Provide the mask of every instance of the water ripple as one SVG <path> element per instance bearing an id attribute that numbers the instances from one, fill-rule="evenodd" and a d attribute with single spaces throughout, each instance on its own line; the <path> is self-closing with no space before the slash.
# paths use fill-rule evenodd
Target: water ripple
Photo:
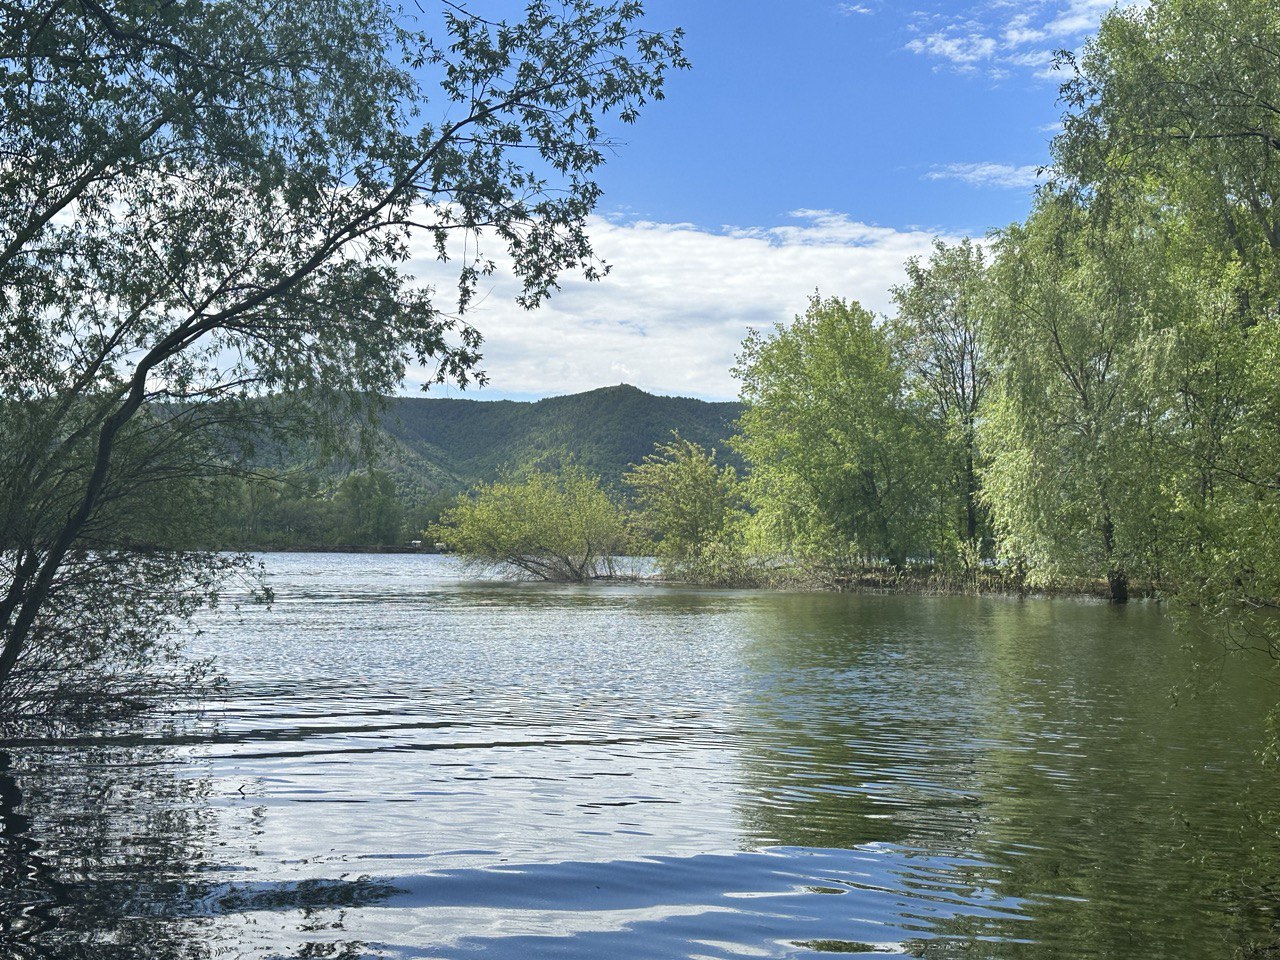
<path id="1" fill-rule="evenodd" d="M 1274 791 L 1254 760 L 1273 690 L 1247 674 L 1223 676 L 1221 696 L 1172 703 L 1167 692 L 1186 678 L 1189 658 L 1156 610 L 1073 603 L 756 593 L 651 586 L 588 588 L 477 582 L 446 558 L 273 556 L 275 608 L 225 607 L 206 618 L 192 652 L 217 657 L 230 681 L 218 698 L 143 729 L 53 742 L 9 742 L 10 769 L 0 771 L 0 945 L 16 958 L 543 958 L 811 957 L 827 953 L 989 958 L 1215 958 L 1278 941 L 1271 910 L 1280 852 L 1268 823 Z"/>

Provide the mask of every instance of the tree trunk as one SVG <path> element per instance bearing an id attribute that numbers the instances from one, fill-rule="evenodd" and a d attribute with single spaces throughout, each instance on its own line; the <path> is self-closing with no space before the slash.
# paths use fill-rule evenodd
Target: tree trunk
<path id="1" fill-rule="evenodd" d="M 1115 565 L 1115 528 L 1104 489 L 1104 509 L 1102 528 L 1104 546 L 1108 567 L 1107 577 L 1109 592 L 1108 596 L 1109 602 L 1116 604 L 1126 604 L 1129 599 L 1129 583 L 1127 573 Z"/>
<path id="2" fill-rule="evenodd" d="M 978 485 L 972 448 L 971 446 L 966 457 L 965 474 L 966 540 L 972 544 L 978 542 Z"/>
<path id="3" fill-rule="evenodd" d="M 27 587 L 18 596 L 16 606 L 11 610 L 6 610 L 0 649 L 0 693 L 7 688 L 40 611 L 47 598 L 64 559 L 97 508 L 110 468 L 116 436 L 143 404 L 146 378 L 155 361 L 148 358 L 136 367 L 130 391 L 120 408 L 101 426 L 92 472 L 76 510 L 66 518 L 50 546 L 43 553 Z"/>
<path id="4" fill-rule="evenodd" d="M 1107 573 L 1109 589 L 1109 602 L 1116 604 L 1126 604 L 1129 599 L 1129 581 L 1125 571 L 1113 569 Z"/>

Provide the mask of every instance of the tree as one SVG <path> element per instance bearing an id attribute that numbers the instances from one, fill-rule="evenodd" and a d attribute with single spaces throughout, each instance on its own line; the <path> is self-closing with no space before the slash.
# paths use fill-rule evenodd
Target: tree
<path id="1" fill-rule="evenodd" d="M 339 518 L 339 536 L 347 544 L 384 545 L 397 543 L 401 539 L 403 512 L 392 476 L 384 470 L 372 469 L 351 472 L 344 478 L 334 496 L 334 502 Z"/>
<path id="2" fill-rule="evenodd" d="M 442 514 L 440 521 L 425 534 L 475 562 L 512 567 L 539 579 L 576 582 L 612 575 L 614 558 L 624 552 L 628 540 L 623 513 L 601 489 L 599 479 L 586 473 L 572 464 L 558 473 L 536 471 L 523 480 L 500 480 L 460 496 L 454 506 Z"/>
<path id="3" fill-rule="evenodd" d="M 183 448 L 183 438 L 166 434 L 165 450 L 156 450 L 145 416 L 122 432 L 115 456 L 120 474 L 109 498 L 104 498 L 50 584 L 30 643 L 14 667 L 11 682 L 0 690 L 0 720 L 48 720 L 87 717 L 96 713 L 118 714 L 163 696 L 202 688 L 214 679 L 206 665 L 185 660 L 169 626 L 215 600 L 221 584 L 232 578 L 265 595 L 265 589 L 255 579 L 256 566 L 249 558 L 189 550 L 189 542 L 213 537 L 218 502 L 209 485 L 187 474 L 196 451 Z M 0 549 L 0 583 L 23 573 L 14 567 L 30 555 L 18 550 Z M 38 505 L 45 517 L 73 507 L 62 487 L 46 489 L 47 501 Z"/>
<path id="4" fill-rule="evenodd" d="M 1280 30 L 1280 9 L 1266 0 L 1169 0 L 1112 11 L 1082 56 L 1063 92 L 1068 109 L 1062 134 L 1052 144 L 1062 184 L 1101 200 L 1103 212 L 1110 198 L 1143 196 L 1194 218 L 1197 231 L 1251 262 L 1271 261 L 1280 250 Z"/>
<path id="5" fill-rule="evenodd" d="M 911 388 L 930 409 L 930 417 L 943 427 L 956 495 L 956 539 L 966 547 L 967 556 L 975 561 L 982 554 L 982 543 L 988 534 L 989 521 L 979 496 L 978 414 L 990 379 L 982 326 L 991 309 L 992 294 L 981 247 L 966 239 L 952 246 L 937 240 L 927 266 L 914 257 L 906 261 L 907 283 L 891 289 L 898 313 L 894 319 L 894 333 Z"/>
<path id="6" fill-rule="evenodd" d="M 636 525 L 655 542 L 655 549 L 668 573 L 698 582 L 742 582 L 749 579 L 742 531 L 746 520 L 741 487 L 733 466 L 718 466 L 714 449 L 710 451 L 673 433 L 672 441 L 656 444 L 654 451 L 622 477 L 633 490 L 637 506 Z"/>
<path id="7" fill-rule="evenodd" d="M 1162 494 L 1162 410 L 1152 390 L 1148 350 L 1160 331 L 1159 306 L 1168 300 L 1160 246 L 1137 242 L 1145 232 L 1141 221 L 1115 221 L 1106 228 L 1096 227 L 1070 197 L 1045 198 L 1025 225 L 1013 225 L 998 238 L 995 274 L 998 301 L 990 319 L 988 344 L 996 374 L 984 419 L 983 444 L 991 460 L 984 473 L 984 490 L 1006 553 L 1026 559 L 1035 575 L 1105 576 L 1113 601 L 1127 602 L 1132 575 L 1155 576 L 1170 505 Z"/>
<path id="8" fill-rule="evenodd" d="M 1157 515 L 1172 510 L 1174 549 L 1167 551 L 1166 578 L 1182 599 L 1218 612 L 1238 629 L 1254 610 L 1280 602 L 1280 542 L 1275 519 L 1280 509 L 1275 398 L 1280 392 L 1276 353 L 1280 278 L 1280 8 L 1262 0 L 1170 0 L 1114 11 L 1105 18 L 1097 36 L 1087 46 L 1063 92 L 1069 109 L 1052 149 L 1059 169 L 1056 189 L 1076 201 L 1095 229 L 1121 237 L 1124 221 L 1141 227 L 1128 233 L 1123 258 L 1144 257 L 1162 264 L 1165 288 L 1149 306 L 1150 324 L 1159 329 L 1158 350 L 1148 357 L 1146 389 L 1159 416 L 1157 457 L 1171 502 L 1152 502 Z M 1262 627 L 1262 647 L 1278 648 L 1272 627 Z"/>
<path id="9" fill-rule="evenodd" d="M 250 416 L 302 406 L 311 433 L 372 407 L 418 362 L 462 383 L 475 373 L 480 337 L 462 318 L 480 279 L 496 267 L 488 243 L 505 252 L 529 308 L 546 298 L 565 269 L 600 277 L 585 225 L 601 193 L 595 175 L 609 148 L 604 116 L 631 123 L 647 100 L 660 99 L 666 72 L 685 65 L 678 35 L 644 30 L 639 2 L 532 2 L 521 22 L 491 22 L 446 2 L 443 41 L 434 40 L 381 1 L 270 3 L 32 0 L 4 5 L 0 64 L 0 291 L 0 438 L 9 452 L 0 475 L 0 702 L 8 712 L 44 697 L 23 670 L 24 658 L 47 657 L 90 611 L 76 606 L 74 560 L 84 552 L 148 546 L 112 520 L 123 500 L 152 501 L 161 484 L 204 475 L 226 463 L 234 427 Z M 407 264 L 422 244 L 442 260 L 463 251 L 453 311 L 417 282 Z M 202 582 L 224 562 L 213 555 L 190 555 L 186 573 Z M 64 669 L 90 669 L 69 649 Z M 250 404 L 269 391 L 290 402 Z M 430 99 L 424 76 L 439 78 Z"/>
<path id="10" fill-rule="evenodd" d="M 860 563 L 885 561 L 900 568 L 910 558 L 932 554 L 938 525 L 936 438 L 921 406 L 909 397 L 889 330 L 858 304 L 813 296 L 805 314 L 767 336 L 753 330 L 745 341 L 735 372 L 746 408 L 740 422 L 742 434 L 735 444 L 750 463 L 749 492 L 768 546 L 830 576 L 844 576 Z"/>

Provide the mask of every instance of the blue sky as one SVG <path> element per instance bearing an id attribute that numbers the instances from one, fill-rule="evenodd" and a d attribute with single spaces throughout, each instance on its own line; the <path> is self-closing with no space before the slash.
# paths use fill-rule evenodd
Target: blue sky
<path id="1" fill-rule="evenodd" d="M 593 236 L 613 273 L 596 285 L 569 278 L 550 305 L 531 315 L 511 307 L 511 282 L 495 277 L 471 319 L 486 336 L 485 363 L 491 386 L 465 394 L 480 399 L 533 398 L 628 381 L 653 392 L 726 400 L 737 393 L 728 369 L 748 327 L 766 328 L 802 312 L 809 292 L 844 296 L 884 313 L 906 257 L 926 253 L 934 237 L 978 236 L 1027 215 L 1038 166 L 1048 162 L 1048 143 L 1060 115 L 1051 52 L 1079 48 L 1111 4 L 1108 0 L 852 0 L 646 0 L 649 26 L 683 26 L 692 69 L 672 77 L 665 102 L 650 105 L 637 125 L 620 130 L 618 153 L 601 173 L 605 194 Z M 439 275 L 425 255 L 419 264 L 425 280 Z"/>
<path id="2" fill-rule="evenodd" d="M 872 223 L 978 232 L 1026 214 L 1026 189 L 976 189 L 960 180 L 937 177 L 955 165 L 994 163 L 1018 169 L 1047 162 L 1047 126 L 1057 120 L 1056 81 L 1038 77 L 1035 69 L 1020 68 L 1000 77 L 998 61 L 964 63 L 936 53 L 912 51 L 909 44 L 963 23 L 971 37 L 978 11 L 968 4 L 936 3 L 911 13 L 911 4 L 865 0 L 859 5 L 823 0 L 756 0 L 734 3 L 649 0 L 652 21 L 683 24 L 694 69 L 673 78 L 669 98 L 626 135 L 630 142 L 607 173 L 607 204 L 659 221 L 688 220 L 705 227 L 776 224 L 795 208 L 836 209 Z M 993 17 L 987 32 L 996 33 L 1000 17 Z"/>

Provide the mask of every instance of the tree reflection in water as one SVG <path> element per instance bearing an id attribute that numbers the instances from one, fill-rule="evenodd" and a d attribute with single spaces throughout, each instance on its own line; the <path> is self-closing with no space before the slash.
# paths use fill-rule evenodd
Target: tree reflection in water
<path id="1" fill-rule="evenodd" d="M 1225 672 L 1212 696 L 1172 703 L 1169 692 L 1188 677 L 1189 661 L 1158 610 L 1059 602 L 687 592 L 562 592 L 517 589 L 450 606 L 368 604 L 364 632 L 325 633 L 338 618 L 320 603 L 306 624 L 338 651 L 360 650 L 370 674 L 365 701 L 282 642 L 277 660 L 263 659 L 261 635 L 239 640 L 269 679 L 230 698 L 223 729 L 147 730 L 130 739 L 6 743 L 0 770 L 0 958 L 205 960 L 212 957 L 353 958 L 398 951 L 397 955 L 646 959 L 671 956 L 802 956 L 872 944 L 928 956 L 1045 960 L 1051 957 L 1216 960 L 1278 942 L 1272 918 L 1276 874 L 1275 779 L 1256 762 L 1274 692 L 1264 679 Z M 451 642 L 406 644 L 388 609 L 416 622 L 428 608 Z M 549 627 L 486 644 L 496 620 L 514 632 L 536 620 Z M 320 680 L 290 693 L 290 669 L 315 672 Z M 391 880 L 345 879 L 356 862 Z M 258 781 L 253 800 L 235 793 L 245 778 Z"/>
<path id="2" fill-rule="evenodd" d="M 1210 696 L 1175 700 L 1170 694 L 1189 681 L 1189 661 L 1170 639 L 1168 619 L 1149 607 L 994 600 L 795 596 L 755 610 L 746 656 L 756 679 L 743 720 L 744 824 L 758 843 L 838 848 L 874 842 L 905 853 L 908 867 L 869 881 L 961 909 L 919 921 L 918 955 L 1015 958 L 1252 956 L 1249 950 L 1277 942 L 1273 898 L 1280 845 L 1273 821 L 1274 775 L 1258 763 L 1263 734 L 1257 723 L 1271 705 L 1275 688 L 1231 664 Z"/>
<path id="3" fill-rule="evenodd" d="M 135 738 L 133 744 L 105 746 L 83 741 L 63 741 L 54 746 L 21 745 L 0 753 L 0 955 L 19 960 L 197 960 L 225 954 L 230 945 L 218 929 L 221 920 L 258 911 L 294 912 L 298 922 L 291 955 L 301 958 L 355 958 L 369 955 L 364 944 L 340 940 L 343 907 L 366 905 L 389 896 L 393 888 L 365 881 L 314 881 L 283 885 L 230 883 L 216 856 L 220 845 L 216 807 L 210 804 L 210 782 L 172 748 Z"/>

